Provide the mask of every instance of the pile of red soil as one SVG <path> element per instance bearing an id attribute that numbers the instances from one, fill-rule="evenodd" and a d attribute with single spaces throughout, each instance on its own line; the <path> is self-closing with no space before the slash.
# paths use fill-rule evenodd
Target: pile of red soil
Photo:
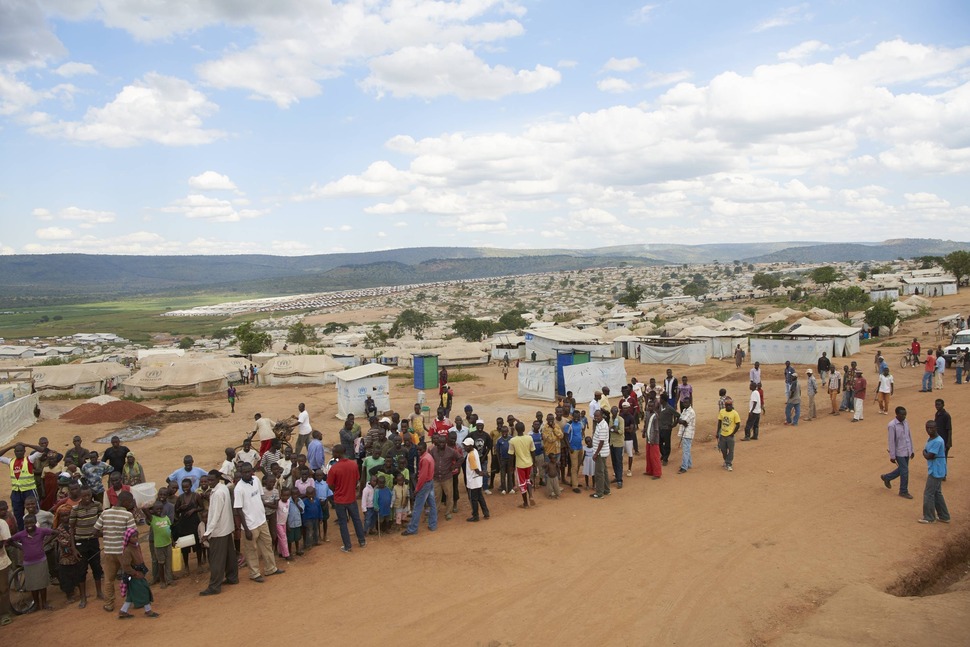
<path id="1" fill-rule="evenodd" d="M 102 405 L 91 403 L 84 403 L 61 415 L 59 419 L 63 419 L 72 421 L 91 413 L 92 412 L 100 409 Z"/>
<path id="2" fill-rule="evenodd" d="M 90 403 L 83 404 L 61 416 L 76 424 L 92 424 L 125 422 L 149 416 L 155 415 L 156 411 L 150 408 L 130 401 L 118 400 L 102 405 L 97 405 Z M 77 411 L 81 413 L 76 415 Z"/>

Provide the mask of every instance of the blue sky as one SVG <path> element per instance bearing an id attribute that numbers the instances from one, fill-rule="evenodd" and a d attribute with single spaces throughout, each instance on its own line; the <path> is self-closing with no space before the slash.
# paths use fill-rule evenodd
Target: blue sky
<path id="1" fill-rule="evenodd" d="M 965 2 L 858 1 L 730 3 L 695 0 L 644 2 L 331 0 L 0 0 L 0 254 L 71 252 L 155 254 L 270 253 L 292 255 L 432 245 L 580 248 L 633 243 L 697 243 L 770 240 L 873 241 L 906 236 L 967 240 L 970 197 L 970 6 Z"/>

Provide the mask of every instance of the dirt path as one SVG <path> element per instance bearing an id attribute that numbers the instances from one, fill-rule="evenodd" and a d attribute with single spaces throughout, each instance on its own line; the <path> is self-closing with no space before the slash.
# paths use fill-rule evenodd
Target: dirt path
<path id="1" fill-rule="evenodd" d="M 942 393 L 957 427 L 945 495 L 954 521 L 950 526 L 917 524 L 926 461 L 913 460 L 911 488 L 917 499 L 909 502 L 884 489 L 877 476 L 889 468 L 885 446 L 886 417 L 870 401 L 863 423 L 826 415 L 793 428 L 783 426 L 781 366 L 765 370 L 767 413 L 759 442 L 738 443 L 734 473 L 725 473 L 712 443 L 699 443 L 694 450 L 694 471 L 677 476 L 678 450 L 660 481 L 646 479 L 642 457 L 625 487 L 601 502 L 569 492 L 559 502 L 540 497 L 537 509 L 515 509 L 515 498 L 493 494 L 488 500 L 493 516 L 487 523 L 466 524 L 467 502 L 462 498 L 460 514 L 431 534 L 424 526 L 417 537 L 385 536 L 345 556 L 335 540 L 290 566 L 287 573 L 262 585 L 245 582 L 215 598 L 198 598 L 206 576 L 193 574 L 168 591 L 155 590 L 160 619 L 151 623 L 139 617 L 124 627 L 135 641 L 190 626 L 193 639 L 223 643 L 252 637 L 257 619 L 247 622 L 241 606 L 296 611 L 308 600 L 319 612 L 324 634 L 364 645 L 383 643 L 481 645 L 597 644 L 620 645 L 799 645 L 826 644 L 842 625 L 855 645 L 884 645 L 894 638 L 895 614 L 908 601 L 890 596 L 883 615 L 848 613 L 871 590 L 877 599 L 898 578 L 932 557 L 945 543 L 968 531 L 970 480 L 963 466 L 970 387 L 952 385 L 952 372 Z M 257 410 L 276 419 L 294 413 L 298 402 L 307 402 L 314 427 L 323 430 L 328 447 L 336 438 L 335 389 L 328 387 L 243 389 L 234 416 L 221 397 L 192 398 L 176 404 L 145 402 L 156 409 L 211 411 L 215 419 L 169 425 L 157 436 L 130 444 L 152 480 L 163 480 L 190 450 L 202 467 L 218 465 L 223 447 L 238 444 Z M 535 410 L 550 411 L 549 404 L 516 400 L 514 375 L 504 382 L 498 367 L 470 368 L 482 381 L 456 385 L 458 409 L 468 401 L 488 421 L 511 411 L 529 420 Z M 700 437 L 713 427 L 718 387 L 743 397 L 748 366 L 735 370 L 733 363 L 713 361 L 684 371 L 695 385 Z M 891 403 L 909 408 L 915 444 L 923 445 L 922 421 L 932 417 L 935 394 L 918 394 L 920 369 L 894 370 L 898 394 Z M 51 418 L 73 405 L 59 402 L 44 405 L 45 419 L 22 436 L 30 441 L 47 434 L 54 446 L 65 447 L 76 432 L 89 443 L 118 425 L 78 426 Z M 12 627 L 34 629 L 49 620 L 66 623 L 79 632 L 102 632 L 109 617 L 98 607 L 64 609 L 63 597 L 52 589 L 55 614 L 17 619 Z M 946 621 L 906 639 L 906 644 L 965 644 L 958 627 L 970 628 L 970 605 L 946 603 Z M 926 347 L 937 343 L 925 319 L 907 325 L 891 342 L 903 342 L 918 334 Z M 936 302 L 934 316 L 970 309 L 970 290 Z M 407 412 L 415 394 L 392 375 L 392 398 L 395 408 Z M 663 368 L 628 363 L 628 377 L 661 377 Z M 871 378 L 876 345 L 867 345 L 857 360 Z M 893 367 L 903 347 L 884 347 Z M 383 608 L 387 619 L 373 621 Z"/>

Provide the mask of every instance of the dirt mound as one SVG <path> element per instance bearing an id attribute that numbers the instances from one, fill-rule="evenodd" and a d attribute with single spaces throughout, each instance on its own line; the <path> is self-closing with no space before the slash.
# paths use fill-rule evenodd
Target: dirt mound
<path id="1" fill-rule="evenodd" d="M 100 409 L 102 405 L 94 403 L 86 402 L 66 412 L 60 416 L 61 419 L 70 420 L 72 421 L 89 414 Z"/>
<path id="2" fill-rule="evenodd" d="M 125 422 L 149 416 L 155 415 L 156 411 L 150 408 L 130 401 L 119 400 L 102 405 L 84 404 L 69 412 L 65 416 L 85 407 L 94 407 L 68 419 L 75 424 L 91 424 Z"/>
<path id="3" fill-rule="evenodd" d="M 186 411 L 163 411 L 155 413 L 149 418 L 146 418 L 140 421 L 140 425 L 147 426 L 157 426 L 159 427 L 171 424 L 204 420 L 216 418 L 216 414 L 200 410 L 188 410 Z"/>

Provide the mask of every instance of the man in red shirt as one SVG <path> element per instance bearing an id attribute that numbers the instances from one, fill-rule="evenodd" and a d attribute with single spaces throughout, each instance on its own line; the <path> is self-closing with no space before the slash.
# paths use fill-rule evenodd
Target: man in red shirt
<path id="1" fill-rule="evenodd" d="M 931 392 L 933 387 L 933 378 L 936 367 L 936 362 L 932 350 L 928 350 L 925 362 L 924 374 L 922 379 L 921 392 Z"/>
<path id="2" fill-rule="evenodd" d="M 435 461 L 428 451 L 426 443 L 422 441 L 417 446 L 420 456 L 418 463 L 417 478 L 412 518 L 406 530 L 401 533 L 405 536 L 417 534 L 419 524 L 424 507 L 428 505 L 428 526 L 430 531 L 435 531 L 437 527 L 437 503 L 434 497 L 434 487 Z"/>
<path id="3" fill-rule="evenodd" d="M 333 498 L 339 528 L 343 544 L 341 551 L 351 553 L 351 540 L 348 525 L 348 516 L 352 520 L 360 547 L 365 547 L 366 543 L 364 530 L 356 500 L 356 491 L 359 478 L 359 471 L 356 461 L 346 459 L 344 446 L 337 444 L 332 448 L 333 456 L 337 461 L 330 469 L 327 478 L 327 483 L 333 492 Z"/>
<path id="4" fill-rule="evenodd" d="M 437 410 L 436 419 L 432 421 L 429 430 L 432 437 L 431 440 L 433 441 L 435 436 L 441 436 L 446 440 L 448 432 L 454 425 L 445 415 L 445 410 L 440 407 Z"/>

